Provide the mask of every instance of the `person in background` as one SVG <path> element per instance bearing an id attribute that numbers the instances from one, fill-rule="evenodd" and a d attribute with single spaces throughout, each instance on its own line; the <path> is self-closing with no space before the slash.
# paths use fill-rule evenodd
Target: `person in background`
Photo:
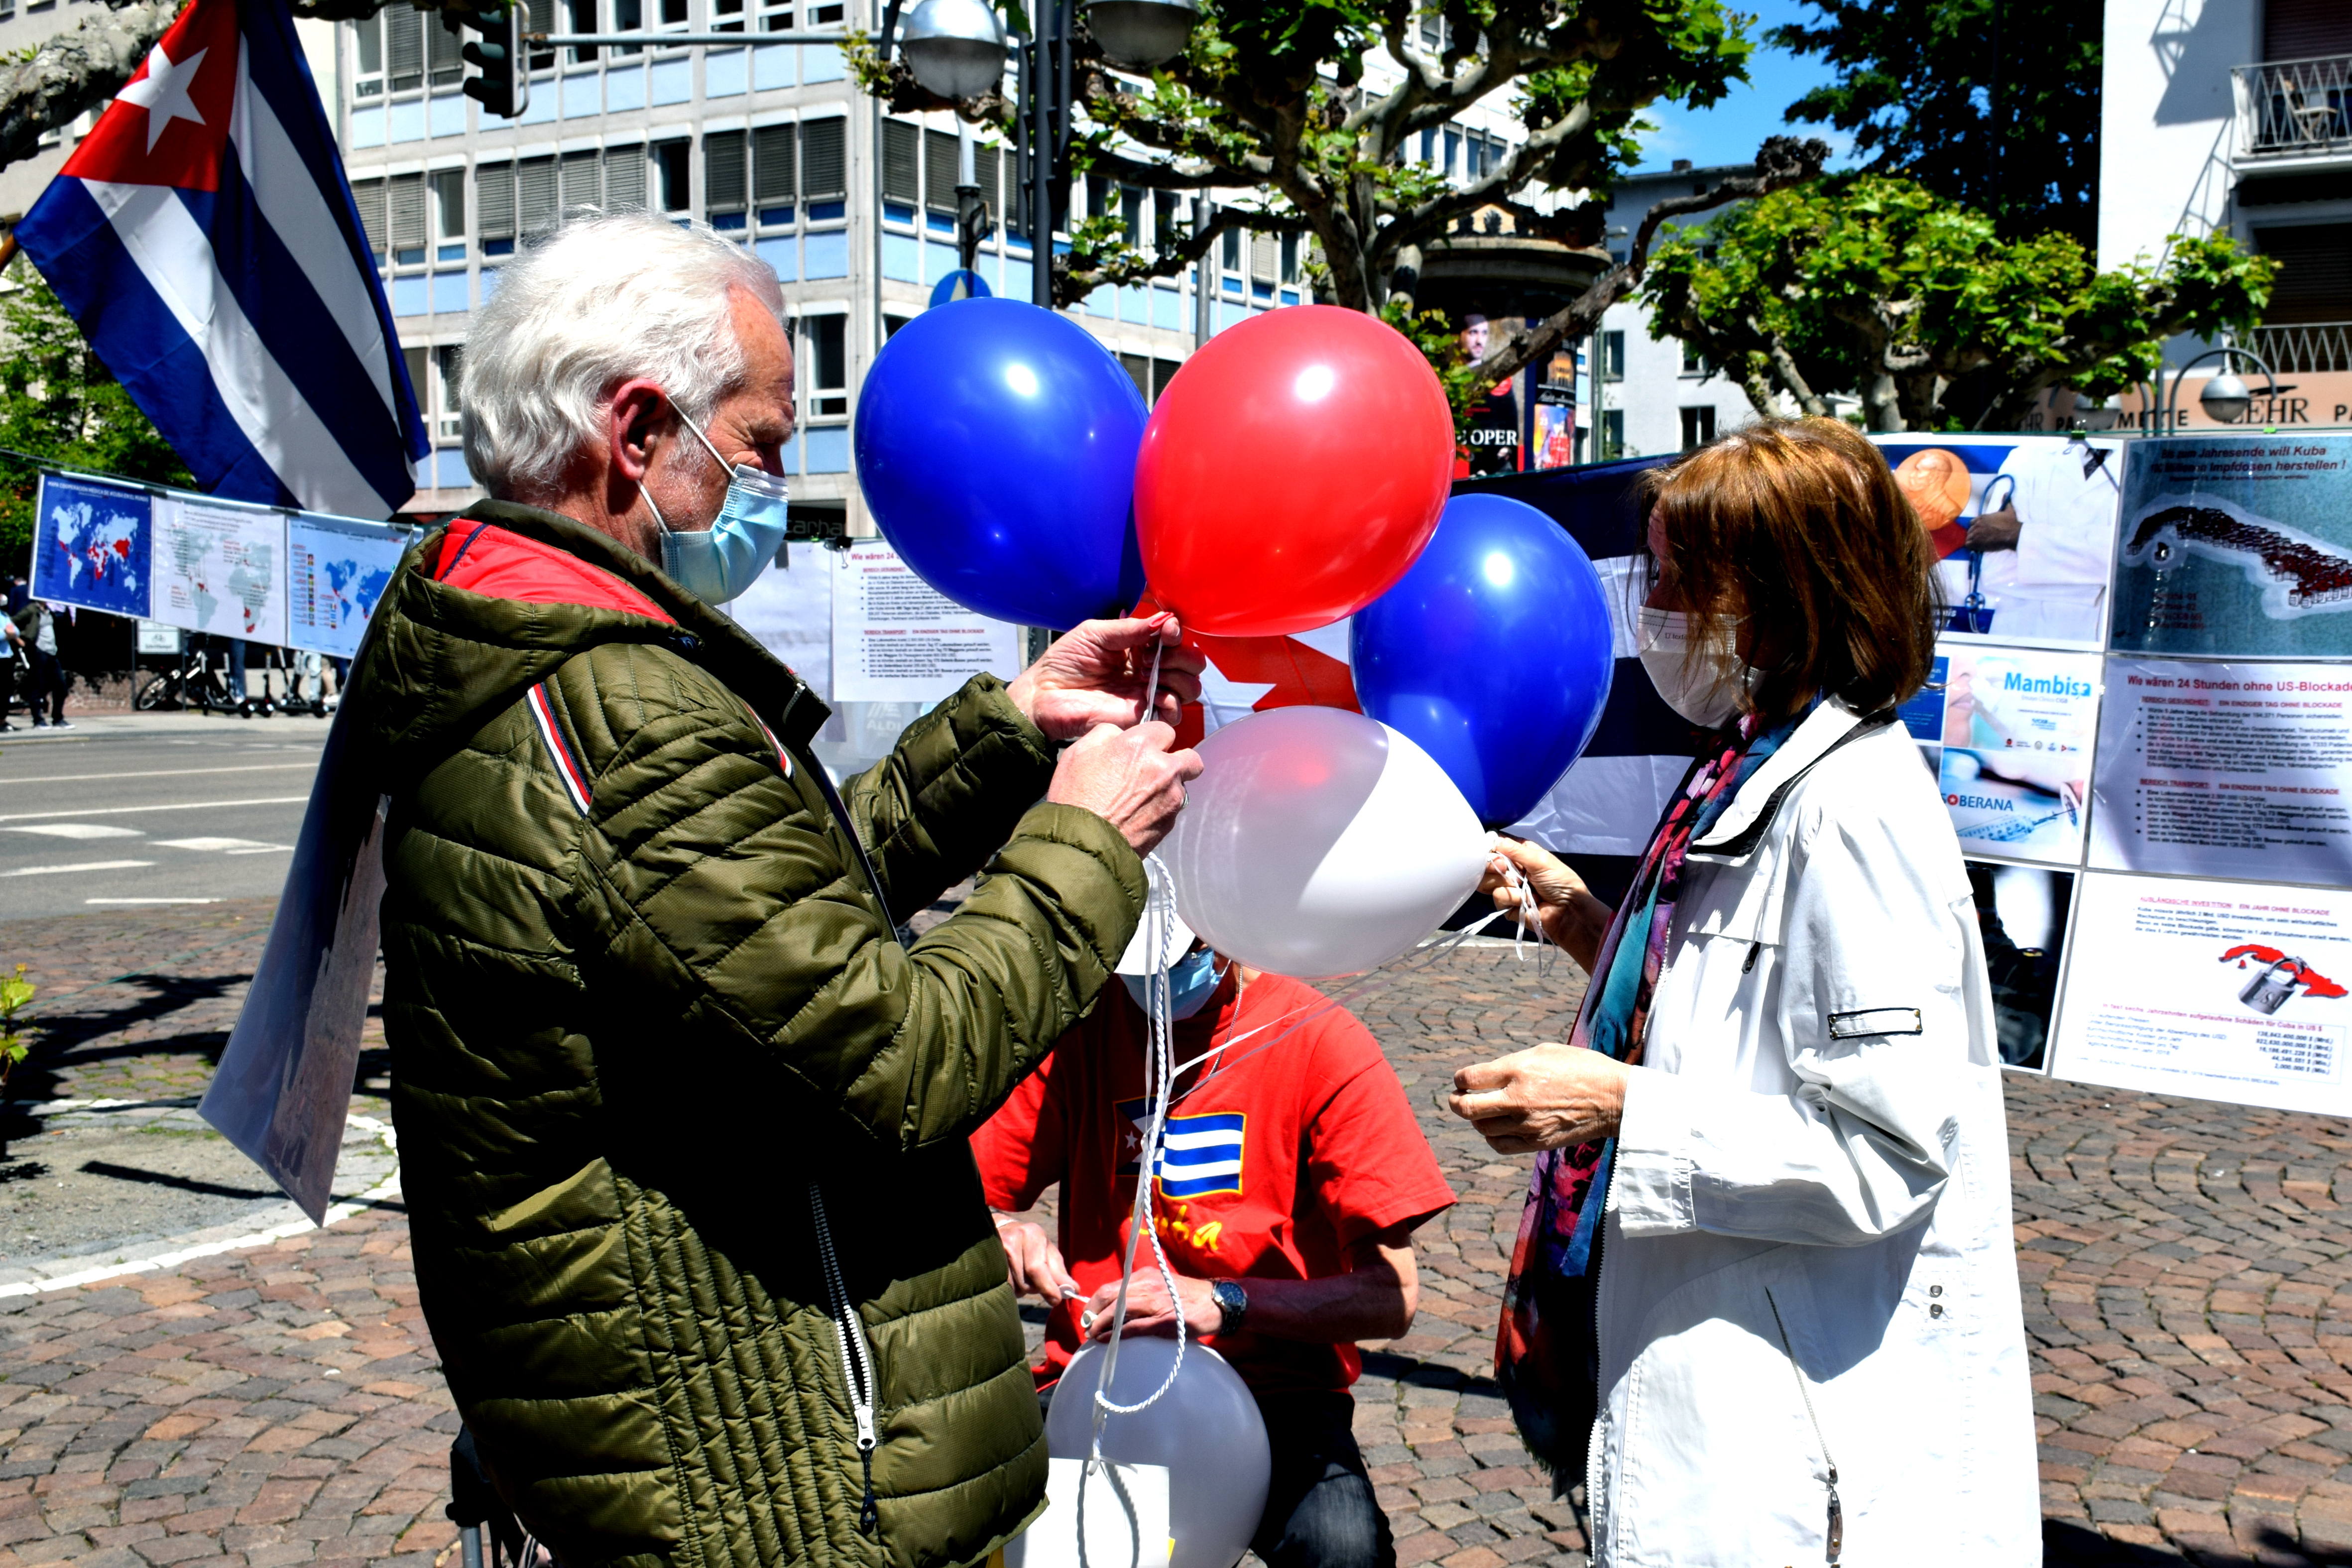
<path id="1" fill-rule="evenodd" d="M 0 617 L 0 731 L 11 731 L 15 727 L 9 720 L 19 676 L 26 662 L 22 656 L 23 637 L 12 618 Z"/>
<path id="2" fill-rule="evenodd" d="M 63 714 L 68 683 L 59 657 L 55 618 L 51 605 L 27 595 L 23 605 L 10 616 L 27 653 L 29 675 L 26 691 L 34 728 L 73 729 Z M 47 719 L 42 717 L 45 699 L 47 706 Z"/>
<path id="3" fill-rule="evenodd" d="M 1257 1399 L 1274 1457 L 1270 1492 L 1253 1550 L 1272 1568 L 1391 1568 L 1396 1549 L 1351 1430 L 1360 1340 L 1392 1340 L 1407 1331 L 1418 1305 L 1412 1231 L 1456 1201 L 1377 1041 L 1355 1017 L 1305 984 L 1222 959 L 1178 922 L 1171 977 L 1176 1062 L 1203 1061 L 1181 1078 L 1156 1177 L 1155 1218 L 1177 1284 L 1175 1302 L 1145 1247 L 1129 1291 L 1128 1332 L 1172 1334 L 1176 1319 L 1234 1365 Z M 1084 1339 L 1108 1336 L 1135 1194 L 1145 1101 L 1147 938 L 1140 931 L 1118 966 L 1121 980 L 974 1137 L 972 1145 L 1017 1291 L 1044 1299 L 1053 1309 L 1038 1385 L 1053 1389 Z M 1059 1237 L 1013 1217 L 1060 1182 Z"/>
<path id="4" fill-rule="evenodd" d="M 1612 914 L 1567 866 L 1538 847 L 1505 837 L 1486 884 L 1502 907 L 1523 909 L 1593 977 L 1572 1037 L 1459 1070 L 1451 1104 L 1501 1155 L 1538 1155 L 1507 1284 L 1496 1371 L 1528 1445 L 1555 1474 L 1586 1478 L 1597 1567 L 1738 1568 L 1820 1562 L 2017 1568 L 2042 1562 L 2032 1406 L 2018 1289 L 1997 1019 L 1974 893 L 1944 803 L 1895 710 L 1928 679 L 1938 617 L 1928 536 L 1867 438 L 1839 420 L 1756 423 L 1653 475 L 1641 659 L 1664 703 L 1713 735 L 1660 822 L 1626 899 Z"/>

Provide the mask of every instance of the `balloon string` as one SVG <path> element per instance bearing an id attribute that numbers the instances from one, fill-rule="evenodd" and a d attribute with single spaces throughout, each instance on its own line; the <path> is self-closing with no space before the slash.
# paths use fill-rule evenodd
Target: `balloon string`
<path id="1" fill-rule="evenodd" d="M 1138 1163 L 1138 1184 L 1110 1332 L 1094 1391 L 1089 1456 L 1100 1460 L 1102 1436 L 1108 1414 L 1135 1415 L 1155 1404 L 1173 1387 L 1184 1360 L 1186 1328 L 1174 1275 L 1158 1234 L 1153 1209 L 1153 1186 L 1176 1075 L 1173 1063 L 1172 991 L 1169 974 L 1175 929 L 1171 875 L 1156 854 L 1147 858 L 1146 950 L 1152 956 L 1146 984 L 1150 1026 L 1146 1088 L 1150 1109 Z M 1139 1241 L 1147 1233 L 1175 1321 L 1177 1353 L 1167 1377 L 1156 1391 L 1134 1405 L 1121 1405 L 1109 1397 L 1125 1325 L 1128 1304 Z M 1155 653 L 1152 689 L 1156 690 L 1158 658 Z"/>

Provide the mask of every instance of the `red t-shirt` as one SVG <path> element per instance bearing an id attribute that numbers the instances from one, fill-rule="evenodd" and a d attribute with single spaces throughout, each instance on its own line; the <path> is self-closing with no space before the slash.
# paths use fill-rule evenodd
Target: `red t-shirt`
<path id="1" fill-rule="evenodd" d="M 1179 1089 L 1200 1085 L 1171 1109 L 1153 1208 L 1170 1264 L 1181 1276 L 1245 1279 L 1324 1279 L 1343 1273 L 1346 1249 L 1370 1233 L 1440 1212 L 1455 1201 L 1395 1076 L 1370 1032 L 1344 1008 L 1330 1008 L 1263 1051 L 1257 1048 L 1325 999 L 1293 979 L 1262 974 L 1235 997 L 1230 977 L 1215 1006 L 1176 1026 L 1175 1058 L 1180 1065 L 1233 1037 L 1272 1026 L 1232 1047 L 1229 1068 L 1214 1061 L 1185 1076 Z M 1076 1311 L 1087 1295 L 1118 1279 L 1130 1218 L 1143 1122 L 1148 1021 L 1116 982 L 1089 1017 L 1067 1035 L 971 1141 L 989 1204 L 1011 1212 L 1030 1208 L 1047 1186 L 1060 1180 L 1059 1245 L 1082 1296 L 1053 1307 L 1039 1385 L 1055 1382 L 1079 1344 Z M 1357 1347 L 1274 1339 L 1248 1331 L 1208 1339 L 1257 1392 L 1345 1390 L 1360 1374 Z M 1154 1266 L 1148 1241 L 1138 1250 L 1138 1278 Z"/>

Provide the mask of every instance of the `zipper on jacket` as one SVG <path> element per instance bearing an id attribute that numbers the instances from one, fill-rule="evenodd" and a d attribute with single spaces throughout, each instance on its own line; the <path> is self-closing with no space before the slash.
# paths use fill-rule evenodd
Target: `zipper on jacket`
<path id="1" fill-rule="evenodd" d="M 1807 1415 L 1822 1454 L 1827 1472 L 1828 1509 L 1826 1538 L 1826 1563 L 1835 1565 L 1840 1561 L 1843 1544 L 1843 1513 L 1838 1489 L 1838 1472 L 1811 1399 L 1806 1379 L 1793 1353 L 1793 1347 L 1774 1298 L 1768 1286 L 1765 1292 Z"/>
<path id="2" fill-rule="evenodd" d="M 864 1494 L 859 1518 L 860 1533 L 875 1535 L 878 1521 L 877 1500 L 873 1483 L 873 1457 L 877 1444 L 873 1405 L 875 1386 L 870 1349 L 865 1338 L 861 1321 L 848 1296 L 835 1250 L 819 1183 L 810 1183 L 810 1197 L 830 1310 L 834 1320 L 844 1376 L 850 1399 L 864 1475 Z"/>

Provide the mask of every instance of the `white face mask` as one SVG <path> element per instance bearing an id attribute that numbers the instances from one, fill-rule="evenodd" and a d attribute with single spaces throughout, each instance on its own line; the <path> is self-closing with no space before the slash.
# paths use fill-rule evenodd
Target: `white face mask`
<path id="1" fill-rule="evenodd" d="M 1639 613 L 1639 656 L 1646 673 L 1667 705 L 1691 723 L 1712 730 L 1727 722 L 1757 684 L 1760 674 L 1730 651 L 1703 648 L 1691 658 L 1692 626 L 1688 613 L 1643 606 Z"/>

